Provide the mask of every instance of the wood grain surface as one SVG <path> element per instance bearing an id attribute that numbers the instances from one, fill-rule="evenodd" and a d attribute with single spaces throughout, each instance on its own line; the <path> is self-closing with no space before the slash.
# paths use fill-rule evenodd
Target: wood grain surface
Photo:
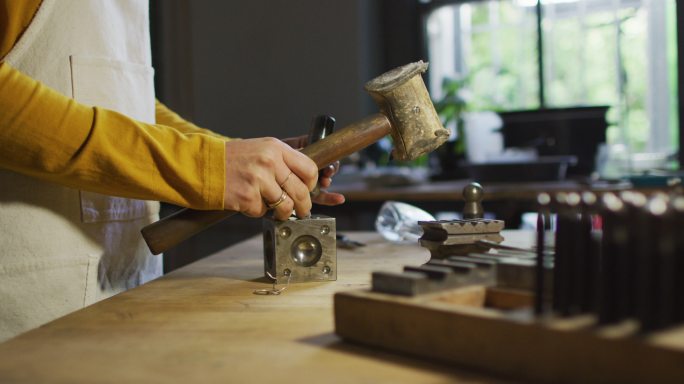
<path id="1" fill-rule="evenodd" d="M 447 363 L 466 365 L 515 377 L 526 382 L 567 383 L 684 383 L 684 326 L 677 326 L 645 335 L 635 334 L 636 323 L 628 322 L 597 327 L 597 319 L 589 314 L 567 318 L 548 318 L 538 322 L 531 313 L 531 300 L 526 300 L 527 311 L 502 311 L 498 308 L 481 306 L 491 291 L 482 286 L 470 286 L 423 295 L 419 298 L 385 294 L 363 290 L 335 294 L 336 333 L 344 338 L 375 348 L 384 348 Z M 364 312 L 372 312 L 372 321 L 355 315 Z"/>
<path id="2" fill-rule="evenodd" d="M 350 238 L 369 244 L 354 251 L 338 250 L 338 282 L 294 284 L 280 296 L 257 296 L 252 293 L 254 289 L 271 287 L 262 277 L 263 270 L 261 236 L 255 237 L 142 286 L 91 306 L 0 344 L 0 383 L 126 383 L 133 382 L 156 383 L 194 382 L 201 383 L 260 383 L 264 382 L 329 383 L 384 383 L 501 382 L 481 372 L 473 373 L 459 368 L 346 343 L 335 336 L 332 311 L 333 293 L 368 287 L 371 270 L 399 271 L 406 264 L 418 265 L 429 259 L 429 252 L 415 245 L 390 245 L 373 233 L 349 233 Z M 533 234 L 508 231 L 504 234 L 511 244 L 526 245 Z"/>

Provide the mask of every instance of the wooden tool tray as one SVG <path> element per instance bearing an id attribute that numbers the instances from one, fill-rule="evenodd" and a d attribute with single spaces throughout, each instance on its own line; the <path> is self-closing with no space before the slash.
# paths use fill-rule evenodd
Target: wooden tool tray
<path id="1" fill-rule="evenodd" d="M 536 318 L 531 311 L 533 297 L 530 292 L 480 286 L 468 286 L 450 290 L 410 297 L 366 291 L 338 292 L 334 298 L 335 333 L 348 341 L 469 367 L 519 379 L 555 382 L 684 383 L 684 326 L 642 335 L 637 333 L 637 325 L 628 321 L 610 326 L 597 326 L 595 317 L 588 315 L 566 318 Z"/>

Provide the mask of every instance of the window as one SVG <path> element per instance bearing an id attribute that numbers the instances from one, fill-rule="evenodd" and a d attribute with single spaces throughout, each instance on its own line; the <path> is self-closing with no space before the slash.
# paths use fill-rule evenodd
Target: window
<path id="1" fill-rule="evenodd" d="M 502 0 L 461 2 L 435 7 L 427 15 L 425 24 L 428 41 L 428 58 L 431 62 L 430 87 L 436 99 L 440 98 L 443 78 L 460 78 L 466 81 L 468 92 L 468 110 L 513 110 L 555 107 L 606 105 L 611 107 L 607 118 L 611 126 L 607 134 L 609 143 L 626 143 L 634 152 L 675 152 L 678 146 L 676 0 L 541 0 L 541 23 L 542 51 L 538 55 L 537 0 Z M 540 85 L 540 71 L 544 77 Z"/>

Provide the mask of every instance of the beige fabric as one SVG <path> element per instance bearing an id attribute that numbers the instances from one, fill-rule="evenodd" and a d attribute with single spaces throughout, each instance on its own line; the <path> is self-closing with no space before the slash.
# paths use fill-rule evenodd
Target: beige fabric
<path id="1" fill-rule="evenodd" d="M 0 341 L 92 303 L 160 276 L 162 272 L 161 257 L 150 254 L 139 233 L 140 228 L 158 219 L 158 203 L 112 197 L 66 188 L 0 169 Z M 154 122 L 154 102 L 153 71 L 151 65 L 147 0 L 44 0 L 30 26 L 6 59 L 14 67 L 62 93 L 83 103 L 115 110 L 145 122 Z"/>

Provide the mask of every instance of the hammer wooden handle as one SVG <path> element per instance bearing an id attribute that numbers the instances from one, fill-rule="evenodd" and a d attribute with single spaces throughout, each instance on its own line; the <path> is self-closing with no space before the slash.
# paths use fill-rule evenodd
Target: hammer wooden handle
<path id="1" fill-rule="evenodd" d="M 321 140 L 304 148 L 302 152 L 312 159 L 320 169 L 355 152 L 368 146 L 390 133 L 391 125 L 387 117 L 382 114 L 375 114 L 341 129 Z M 142 235 L 152 253 L 159 254 L 177 245 L 183 241 L 213 225 L 233 215 L 238 212 L 228 210 L 220 211 L 201 211 L 189 209 L 183 209 L 141 229 Z"/>
<path id="2" fill-rule="evenodd" d="M 376 142 L 380 139 L 390 134 L 391 126 L 387 117 L 382 114 L 376 114 L 368 117 L 343 128 L 331 134 L 317 142 L 303 148 L 301 152 L 311 158 L 320 169 Z"/>

